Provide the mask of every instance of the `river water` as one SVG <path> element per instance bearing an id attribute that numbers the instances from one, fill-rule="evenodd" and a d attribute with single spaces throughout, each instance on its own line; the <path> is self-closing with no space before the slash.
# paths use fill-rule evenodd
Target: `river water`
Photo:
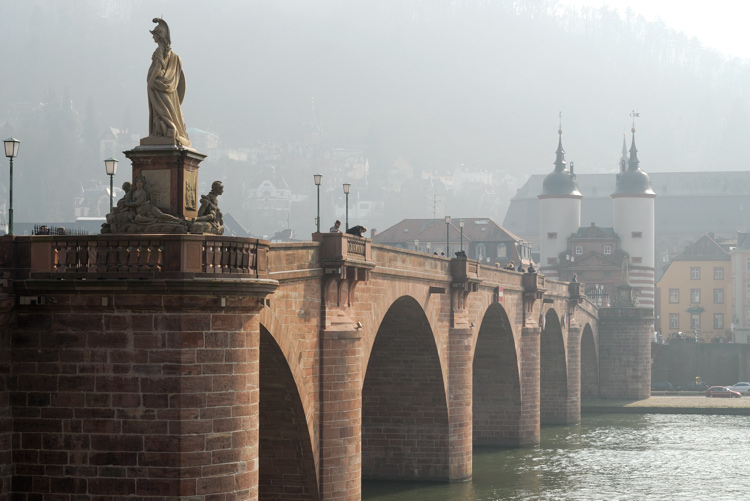
<path id="1" fill-rule="evenodd" d="M 388 501 L 561 500 L 750 500 L 750 416 L 736 416 L 603 414 L 584 416 L 580 425 L 541 428 L 540 446 L 515 449 L 474 449 L 473 480 L 464 483 L 450 484 L 433 484 L 390 482 L 363 482 L 363 499 Z"/>

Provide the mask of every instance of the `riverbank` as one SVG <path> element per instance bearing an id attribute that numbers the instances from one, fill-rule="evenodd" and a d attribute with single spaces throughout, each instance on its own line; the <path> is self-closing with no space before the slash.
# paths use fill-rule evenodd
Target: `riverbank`
<path id="1" fill-rule="evenodd" d="M 713 415 L 741 415 L 750 416 L 750 397 L 736 398 L 708 398 L 704 396 L 652 396 L 648 399 L 637 401 L 611 400 L 582 400 L 581 410 L 582 414 L 621 413 L 648 414 L 690 414 Z"/>

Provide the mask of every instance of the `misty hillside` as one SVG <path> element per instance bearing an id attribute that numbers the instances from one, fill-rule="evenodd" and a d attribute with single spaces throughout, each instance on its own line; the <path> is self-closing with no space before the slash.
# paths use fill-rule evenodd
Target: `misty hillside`
<path id="1" fill-rule="evenodd" d="M 640 165 L 647 171 L 739 170 L 749 168 L 743 140 L 750 135 L 747 95 L 750 71 L 747 60 L 729 60 L 660 24 L 629 15 L 624 20 L 608 9 L 577 12 L 558 6 L 554 0 L 415 0 L 221 1 L 76 1 L 28 0 L 6 8 L 0 20 L 0 42 L 16 68 L 4 67 L 0 98 L 0 134 L 23 140 L 15 174 L 16 212 L 24 220 L 68 217 L 70 199 L 83 178 L 104 178 L 97 145 L 99 136 L 110 126 L 147 135 L 145 77 L 154 47 L 148 31 L 153 17 L 162 16 L 170 24 L 173 50 L 182 57 L 188 87 L 183 109 L 187 126 L 216 132 L 225 147 L 242 148 L 260 140 L 301 141 L 311 119 L 311 97 L 329 147 L 362 146 L 370 162 L 369 183 L 376 187 L 396 158 L 403 157 L 418 171 L 450 173 L 460 164 L 506 177 L 491 208 L 483 197 L 470 193 L 445 193 L 445 211 L 470 217 L 490 216 L 502 222 L 504 208 L 515 189 L 529 174 L 551 172 L 557 142 L 558 112 L 562 111 L 563 138 L 568 160 L 574 160 L 577 173 L 612 172 L 617 168 L 623 133 L 630 130 L 630 110 L 641 113 L 637 122 Z M 391 224 L 402 217 L 430 217 L 431 209 L 425 193 L 402 198 L 380 224 Z M 302 179 L 311 196 L 310 172 L 281 172 L 285 177 Z"/>

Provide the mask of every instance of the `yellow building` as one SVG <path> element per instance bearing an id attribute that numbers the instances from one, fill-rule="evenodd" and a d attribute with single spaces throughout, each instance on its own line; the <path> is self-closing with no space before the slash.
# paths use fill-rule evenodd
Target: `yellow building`
<path id="1" fill-rule="evenodd" d="M 732 312 L 732 283 L 730 254 L 726 251 L 709 236 L 705 235 L 671 260 L 657 285 L 657 329 L 664 339 L 668 339 L 673 333 L 681 332 L 688 337 L 696 335 L 700 342 L 730 342 L 732 338 L 731 332 Z"/>

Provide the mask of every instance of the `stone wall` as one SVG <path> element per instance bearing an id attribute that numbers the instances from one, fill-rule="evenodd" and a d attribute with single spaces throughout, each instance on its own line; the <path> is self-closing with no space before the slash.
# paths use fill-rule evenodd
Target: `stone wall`
<path id="1" fill-rule="evenodd" d="M 651 344 L 653 362 L 652 371 L 652 381 L 669 381 L 676 387 L 694 382 L 696 377 L 700 377 L 705 382 L 711 385 L 731 385 L 739 381 L 748 381 L 750 377 L 748 362 L 750 358 L 750 345 L 738 344 L 682 342 L 666 344 Z"/>

